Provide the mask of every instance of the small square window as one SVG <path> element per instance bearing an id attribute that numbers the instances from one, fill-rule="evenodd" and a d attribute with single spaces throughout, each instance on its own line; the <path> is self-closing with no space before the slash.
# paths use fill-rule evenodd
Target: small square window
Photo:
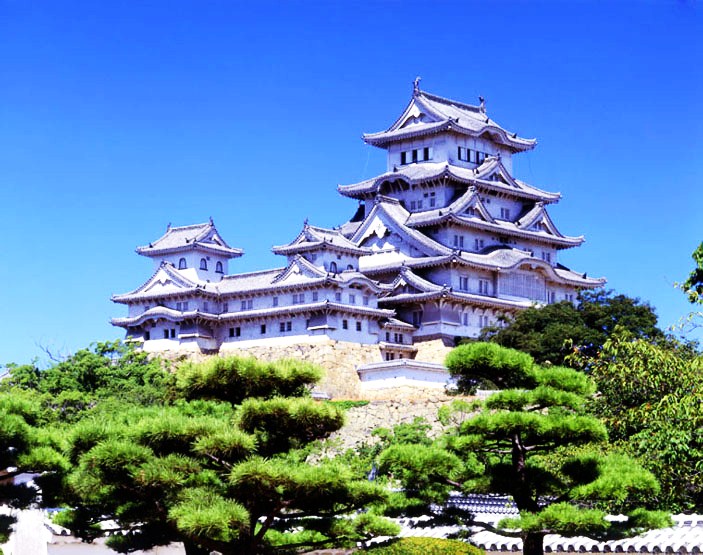
<path id="1" fill-rule="evenodd" d="M 345 330 L 349 329 L 348 328 L 348 320 L 344 319 L 342 321 L 342 328 Z"/>
<path id="2" fill-rule="evenodd" d="M 318 301 L 318 291 L 313 291 L 312 294 L 312 300 L 313 302 Z"/>
<path id="3" fill-rule="evenodd" d="M 286 323 L 286 331 L 291 331 L 292 329 L 292 323 L 293 322 L 289 321 L 287 322 Z"/>
<path id="4" fill-rule="evenodd" d="M 163 332 L 164 338 L 167 339 L 169 338 L 169 331 L 168 329 L 164 329 Z"/>
<path id="5" fill-rule="evenodd" d="M 279 325 L 279 331 L 281 332 L 285 332 L 285 322 L 280 322 Z"/>
<path id="6" fill-rule="evenodd" d="M 235 328 L 231 327 L 229 329 L 229 336 L 230 338 L 235 337 Z"/>
<path id="7" fill-rule="evenodd" d="M 336 292 L 335 295 L 335 301 L 340 302 L 341 302 L 342 298 L 342 293 L 340 292 Z"/>
<path id="8" fill-rule="evenodd" d="M 266 334 L 266 326 L 265 324 L 261 324 L 260 329 L 260 333 L 262 334 Z"/>
<path id="9" fill-rule="evenodd" d="M 362 323 L 361 321 L 357 321 L 356 324 L 356 331 L 358 331 L 358 332 L 362 331 Z"/>
<path id="10" fill-rule="evenodd" d="M 241 335 L 241 327 L 236 327 L 235 330 L 235 335 L 236 337 L 240 337 Z"/>
<path id="11" fill-rule="evenodd" d="M 274 296 L 272 300 L 272 305 L 273 307 L 277 307 L 278 305 L 278 297 L 276 296 Z"/>

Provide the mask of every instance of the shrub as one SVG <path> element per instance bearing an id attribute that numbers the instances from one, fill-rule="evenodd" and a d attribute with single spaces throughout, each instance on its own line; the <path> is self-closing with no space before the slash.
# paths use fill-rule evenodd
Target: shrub
<path id="1" fill-rule="evenodd" d="M 485 552 L 481 549 L 462 541 L 430 538 L 411 537 L 394 540 L 381 546 L 371 548 L 364 551 L 375 555 L 484 555 Z"/>

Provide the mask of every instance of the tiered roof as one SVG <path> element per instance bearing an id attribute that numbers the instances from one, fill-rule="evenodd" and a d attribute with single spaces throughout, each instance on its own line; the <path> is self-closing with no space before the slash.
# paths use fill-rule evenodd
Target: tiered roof
<path id="1" fill-rule="evenodd" d="M 489 136 L 491 140 L 506 147 L 514 152 L 530 150 L 536 146 L 536 140 L 523 138 L 506 130 L 486 115 L 484 101 L 478 106 L 471 105 L 434 95 L 420 90 L 416 80 L 411 100 L 399 118 L 385 131 L 363 135 L 364 142 L 375 146 L 384 147 L 393 142 L 405 139 L 436 134 L 450 131 L 455 133 L 472 137 Z"/>
<path id="2" fill-rule="evenodd" d="M 324 228 L 310 225 L 306 222 L 297 237 L 287 244 L 279 246 L 273 246 L 272 251 L 276 254 L 287 255 L 320 250 L 327 249 L 342 253 L 356 255 L 369 254 L 369 250 L 358 246 L 347 238 L 338 230 Z"/>
<path id="3" fill-rule="evenodd" d="M 403 266 L 393 285 L 393 291 L 379 301 L 386 305 L 392 305 L 423 302 L 439 299 L 448 299 L 480 306 L 510 310 L 524 309 L 533 305 L 534 301 L 527 299 L 519 301 L 503 299 L 467 292 L 458 292 L 446 285 L 438 285 L 417 275 L 410 269 Z"/>
<path id="4" fill-rule="evenodd" d="M 346 271 L 336 274 L 327 273 L 298 255 L 286 267 L 254 272 L 225 276 L 221 281 L 214 283 L 193 281 L 187 277 L 189 270 L 177 270 L 170 262 L 163 262 L 157 270 L 143 285 L 131 292 L 112 296 L 114 302 L 127 304 L 131 302 L 196 294 L 202 297 L 236 296 L 260 294 L 275 291 L 284 291 L 322 286 L 326 284 L 341 286 L 354 284 L 368 288 L 376 293 L 389 289 L 389 285 L 384 285 L 357 271 Z"/>
<path id="5" fill-rule="evenodd" d="M 243 250 L 230 247 L 219 234 L 212 220 L 206 223 L 175 227 L 168 226 L 164 235 L 155 241 L 146 246 L 137 247 L 136 252 L 141 255 L 150 257 L 196 249 L 231 258 L 239 257 L 243 254 Z"/>
<path id="6" fill-rule="evenodd" d="M 338 191 L 344 196 L 360 199 L 369 198 L 385 192 L 383 186 L 391 182 L 402 182 L 409 186 L 439 181 L 443 182 L 448 178 L 458 183 L 476 186 L 482 190 L 489 190 L 497 193 L 507 194 L 514 197 L 547 203 L 557 202 L 561 197 L 561 193 L 545 191 L 512 177 L 506 169 L 499 158 L 495 156 L 488 156 L 480 166 L 471 169 L 442 162 L 425 162 L 405 165 L 368 180 L 359 183 L 347 185 L 338 185 Z"/>

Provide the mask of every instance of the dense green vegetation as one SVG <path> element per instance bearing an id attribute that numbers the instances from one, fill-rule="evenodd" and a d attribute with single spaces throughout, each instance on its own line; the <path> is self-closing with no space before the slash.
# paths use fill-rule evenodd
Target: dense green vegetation
<path id="1" fill-rule="evenodd" d="M 581 292 L 575 306 L 569 302 L 562 302 L 540 307 L 533 307 L 521 312 L 504 327 L 486 328 L 479 339 L 489 341 L 530 354 L 539 364 L 569 365 L 568 357 L 575 349 L 589 356 L 595 356 L 617 325 L 625 329 L 636 337 L 654 341 L 666 340 L 664 332 L 657 327 L 657 318 L 651 306 L 636 299 L 606 290 L 601 289 Z"/>
<path id="2" fill-rule="evenodd" d="M 608 451 L 606 427 L 586 410 L 595 388 L 593 381 L 583 373 L 569 368 L 540 366 L 528 355 L 489 343 L 476 343 L 457 347 L 447 359 L 447 367 L 458 379 L 459 390 L 472 390 L 476 381 L 490 374 L 494 382 L 509 387 L 481 402 L 456 402 L 456 412 L 444 414 L 447 421 L 455 424 L 445 435 L 429 445 L 419 443 L 391 445 L 380 456 L 380 471 L 398 479 L 411 499 L 407 507 L 417 510 L 421 505 L 416 501 L 435 502 L 443 500 L 452 488 L 473 492 L 510 494 L 521 512 L 519 517 L 502 521 L 499 526 L 503 533 L 519 530 L 525 555 L 542 555 L 545 534 L 584 535 L 596 538 L 612 538 L 667 524 L 669 520 L 665 514 L 638 507 L 636 502 L 644 496 L 655 496 L 659 490 L 655 477 L 623 453 Z M 613 522 L 605 518 L 607 509 L 615 509 L 629 517 L 625 522 Z"/>
<path id="3" fill-rule="evenodd" d="M 484 551 L 474 546 L 460 541 L 430 538 L 424 538 L 412 537 L 395 540 L 386 545 L 371 548 L 364 551 L 374 555 L 483 555 Z"/>
<path id="4" fill-rule="evenodd" d="M 0 416 L 7 424 L 0 445 L 14 457 L 2 461 L 23 470 L 47 470 L 39 480 L 45 503 L 66 505 L 57 521 L 88 541 L 102 534 L 101 523 L 112 522 L 108 545 L 122 553 L 182 540 L 188 553 L 258 554 L 282 552 L 292 548 L 345 545 L 381 534 L 392 535 L 398 527 L 367 510 L 388 497 L 382 486 L 353 476 L 351 470 L 339 462 L 327 460 L 315 465 L 305 463 L 308 446 L 343 426 L 343 413 L 331 404 L 314 402 L 307 393 L 321 374 L 317 368 L 297 360 L 262 364 L 252 359 L 212 359 L 200 364 L 182 364 L 171 374 L 160 363 L 119 344 L 101 344 L 41 371 L 36 365 L 14 366 L 2 387 L 8 394 L 0 399 Z"/>

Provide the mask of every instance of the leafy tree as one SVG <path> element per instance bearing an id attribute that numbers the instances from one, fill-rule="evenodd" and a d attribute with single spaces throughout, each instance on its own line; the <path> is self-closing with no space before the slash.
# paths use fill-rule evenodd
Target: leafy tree
<path id="1" fill-rule="evenodd" d="M 657 326 L 657 318 L 652 306 L 635 299 L 603 289 L 580 292 L 577 305 L 567 302 L 562 302 L 539 307 L 533 307 L 521 312 L 504 328 L 487 328 L 479 338 L 528 353 L 540 364 L 549 363 L 559 365 L 565 364 L 565 359 L 574 348 L 594 356 L 618 324 L 638 337 L 662 340 L 666 337 Z"/>
<path id="2" fill-rule="evenodd" d="M 693 253 L 692 256 L 696 265 L 683 285 L 683 288 L 688 298 L 691 303 L 703 303 L 703 241 Z"/>
<path id="3" fill-rule="evenodd" d="M 105 532 L 99 525 L 109 522 L 118 534 L 111 535 L 106 542 L 121 553 L 182 540 L 188 553 L 263 554 L 298 548 L 342 544 L 396 531 L 396 526 L 368 512 L 354 512 L 386 498 L 381 486 L 354 478 L 350 470 L 339 462 L 325 461 L 315 466 L 304 462 L 304 447 L 340 428 L 344 417 L 336 407 L 312 400 L 306 392 L 319 377 L 318 369 L 301 362 L 260 363 L 252 359 L 213 358 L 202 364 L 187 364 L 176 370 L 177 398 L 172 405 L 110 407 L 76 423 L 70 432 L 65 456 L 71 469 L 63 484 L 62 498 L 72 509 L 61 513 L 61 523 L 88 541 Z"/>
<path id="4" fill-rule="evenodd" d="M 394 475 L 417 497 L 435 501 L 453 487 L 469 492 L 510 494 L 520 511 L 520 517 L 501 521 L 498 526 L 503 534 L 517 533 L 522 537 L 524 555 L 542 555 L 543 539 L 548 532 L 569 536 L 584 535 L 601 539 L 616 537 L 669 523 L 669 516 L 633 507 L 633 499 L 659 491 L 654 476 L 623 454 L 606 451 L 607 431 L 600 421 L 586 412 L 587 402 L 596 390 L 593 381 L 583 373 L 569 368 L 539 366 L 527 355 L 492 344 L 476 343 L 457 347 L 446 360 L 448 368 L 458 379 L 460 389 L 471 389 L 476 379 L 484 379 L 493 371 L 492 381 L 511 387 L 473 404 L 460 403 L 463 417 L 457 419 L 455 428 L 431 446 L 393 446 L 381 455 L 381 469 Z M 624 522 L 613 522 L 605 518 L 607 508 L 614 508 L 630 517 Z"/>
<path id="5" fill-rule="evenodd" d="M 636 339 L 624 332 L 616 331 L 595 357 L 578 363 L 588 366 L 599 390 L 599 395 L 592 405 L 595 414 L 604 420 L 612 439 L 624 450 L 640 459 L 643 465 L 655 474 L 663 488 L 649 502 L 672 511 L 699 511 L 703 509 L 703 389 L 703 359 L 686 346 L 657 345 L 642 339 Z"/>
<path id="6" fill-rule="evenodd" d="M 165 371 L 164 362 L 157 358 L 150 358 L 146 353 L 135 350 L 132 346 L 116 341 L 95 344 L 92 348 L 80 350 L 64 360 L 56 362 L 42 370 L 36 362 L 24 365 L 8 365 L 8 375 L 0 384 L 0 390 L 15 394 L 19 391 L 32 392 L 42 410 L 38 417 L 44 423 L 59 421 L 64 423 L 74 421 L 101 402 L 140 404 L 160 403 L 168 398 L 171 375 Z"/>

